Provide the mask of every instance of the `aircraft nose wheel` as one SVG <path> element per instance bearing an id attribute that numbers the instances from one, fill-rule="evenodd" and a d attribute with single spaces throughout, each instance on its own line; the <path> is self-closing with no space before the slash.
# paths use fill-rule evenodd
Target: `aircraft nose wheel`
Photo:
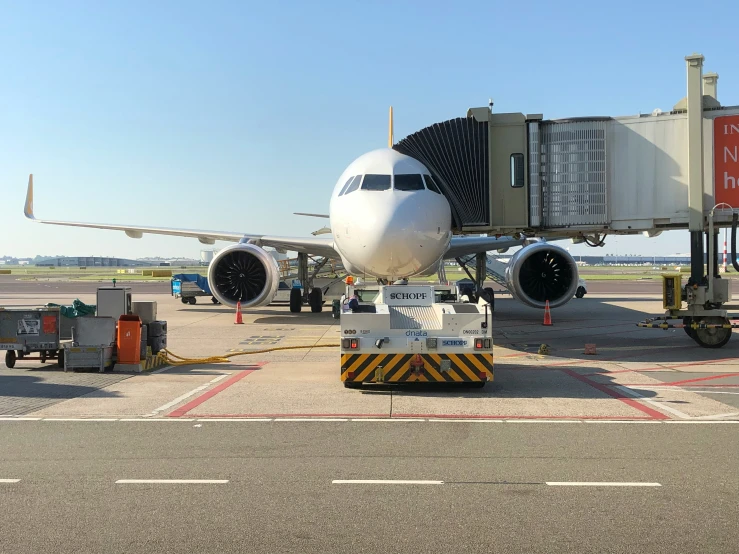
<path id="1" fill-rule="evenodd" d="M 701 329 L 702 328 L 691 329 L 692 333 L 688 333 L 699 346 L 706 348 L 721 348 L 730 340 L 732 333 L 732 328 L 714 327 Z M 698 324 L 717 325 L 731 325 L 728 319 L 716 316 L 708 316 L 697 321 Z"/>

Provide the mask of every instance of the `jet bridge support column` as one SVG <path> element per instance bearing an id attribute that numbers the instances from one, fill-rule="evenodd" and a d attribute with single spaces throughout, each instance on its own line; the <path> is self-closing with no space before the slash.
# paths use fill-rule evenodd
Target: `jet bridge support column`
<path id="1" fill-rule="evenodd" d="M 688 168 L 689 185 L 688 189 L 689 223 L 689 228 L 691 236 L 691 284 L 701 284 L 704 277 L 704 260 L 703 237 L 704 230 L 703 189 L 703 119 L 702 68 L 705 57 L 699 54 L 693 54 L 685 58 L 687 67 L 687 108 L 688 130 Z"/>

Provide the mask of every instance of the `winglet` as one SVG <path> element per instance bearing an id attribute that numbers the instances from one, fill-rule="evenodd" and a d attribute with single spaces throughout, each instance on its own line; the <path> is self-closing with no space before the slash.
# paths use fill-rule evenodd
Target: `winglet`
<path id="1" fill-rule="evenodd" d="M 388 148 L 392 148 L 393 146 L 394 139 L 393 134 L 393 110 L 392 106 L 390 106 L 389 111 L 389 127 L 388 144 Z"/>
<path id="2" fill-rule="evenodd" d="M 29 176 L 28 186 L 25 204 L 24 211 L 26 218 L 31 219 L 35 219 L 33 212 L 33 176 L 31 173 Z"/>

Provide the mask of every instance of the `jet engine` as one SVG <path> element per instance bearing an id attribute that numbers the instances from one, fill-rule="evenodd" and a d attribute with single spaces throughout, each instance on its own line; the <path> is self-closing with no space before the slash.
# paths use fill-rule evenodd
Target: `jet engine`
<path id="1" fill-rule="evenodd" d="M 208 273 L 208 282 L 212 293 L 223 305 L 234 307 L 240 301 L 242 308 L 268 305 L 273 299 L 279 286 L 279 268 L 273 256 L 263 249 L 252 244 L 240 243 L 225 248 L 218 253 L 210 263 Z"/>
<path id="2" fill-rule="evenodd" d="M 543 242 L 537 242 L 521 249 L 513 255 L 505 271 L 505 278 L 508 289 L 515 298 L 528 305 L 535 308 L 544 308 L 547 299 L 551 308 L 562 306 L 572 299 L 578 287 L 578 270 L 575 261 L 567 251 L 557 246 Z"/>

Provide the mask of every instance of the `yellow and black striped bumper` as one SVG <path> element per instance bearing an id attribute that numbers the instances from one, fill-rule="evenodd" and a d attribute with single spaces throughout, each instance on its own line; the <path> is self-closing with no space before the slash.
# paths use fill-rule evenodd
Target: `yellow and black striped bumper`
<path id="1" fill-rule="evenodd" d="M 351 382 L 377 383 L 422 382 L 474 382 L 493 381 L 493 353 L 457 354 L 341 354 L 341 380 Z"/>

